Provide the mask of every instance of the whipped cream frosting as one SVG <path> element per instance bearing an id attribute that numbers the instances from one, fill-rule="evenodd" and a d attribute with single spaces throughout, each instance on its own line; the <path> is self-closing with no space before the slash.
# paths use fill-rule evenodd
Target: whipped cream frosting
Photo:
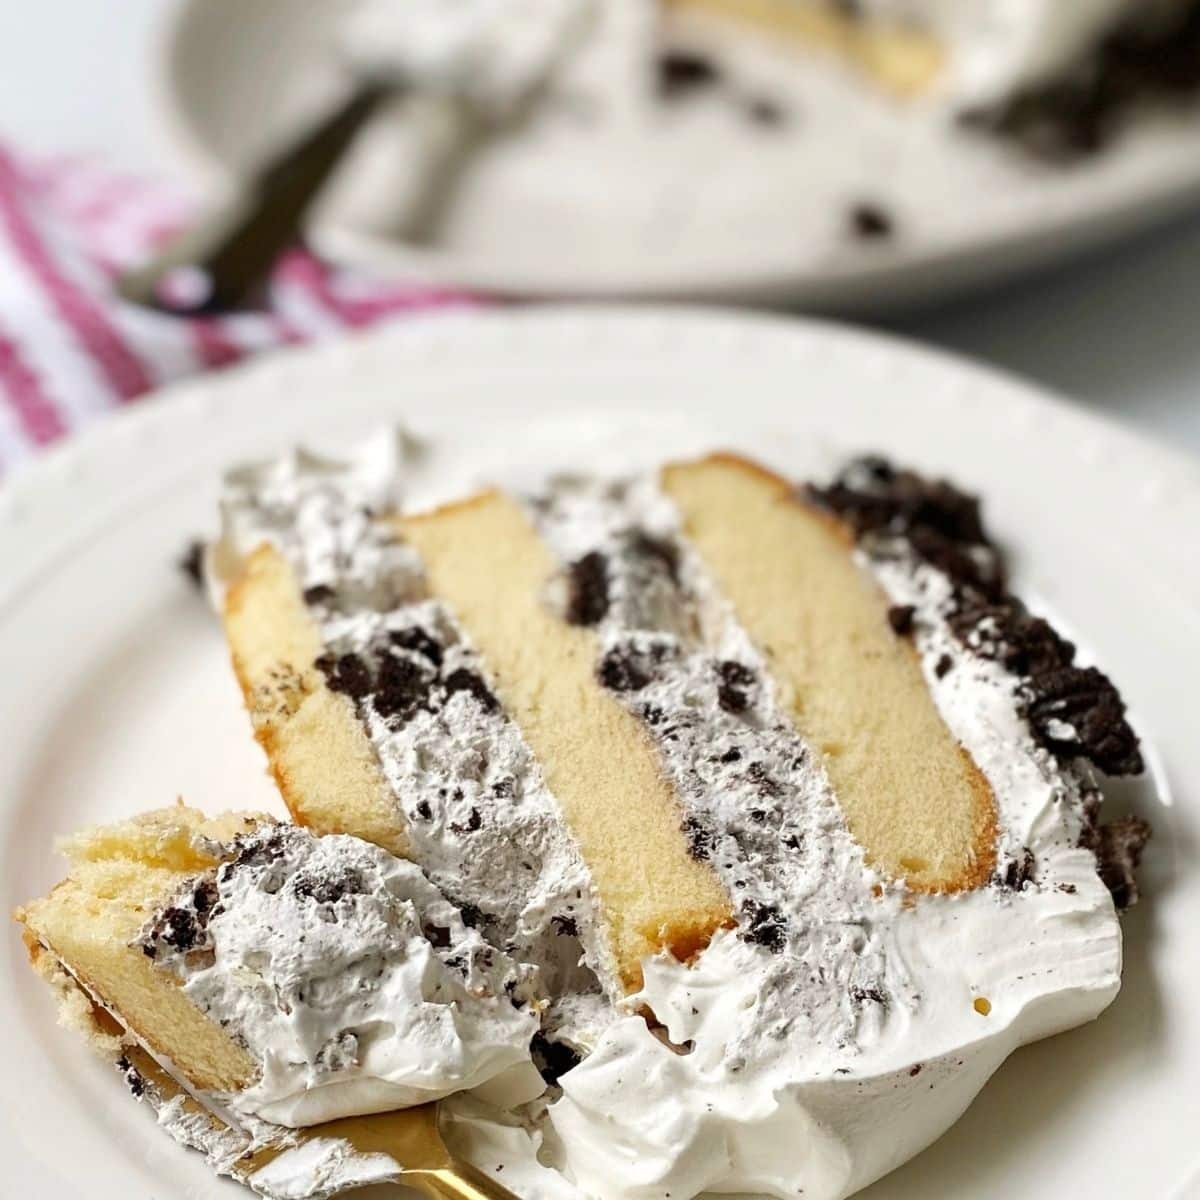
<path id="1" fill-rule="evenodd" d="M 445 689 L 448 674 L 461 668 L 486 683 L 486 671 L 445 611 L 424 596 L 419 564 L 383 525 L 357 524 L 363 508 L 400 504 L 396 460 L 382 472 L 297 457 L 233 477 L 225 502 L 225 537 L 209 558 L 228 567 L 265 538 L 282 548 L 298 570 L 330 652 L 357 655 L 377 673 L 382 635 L 418 628 L 440 647 L 432 704 L 397 726 L 369 695 L 359 708 L 431 878 L 472 916 L 487 905 L 482 933 L 534 967 L 558 1017 L 548 1028 L 582 1057 L 557 1080 L 560 1089 L 505 1117 L 474 1096 L 446 1101 L 451 1134 L 474 1162 L 505 1164 L 507 1182 L 529 1197 L 684 1198 L 707 1190 L 838 1200 L 893 1169 L 945 1131 L 1013 1048 L 1096 1017 L 1120 987 L 1121 939 L 1113 902 L 1083 841 L 1093 780 L 1086 764 L 1059 759 L 1038 743 L 1022 711 L 1018 677 L 970 648 L 950 627 L 954 591 L 949 577 L 897 545 L 855 553 L 894 604 L 912 609 L 912 638 L 937 709 L 993 785 L 1000 827 L 996 879 L 969 894 L 919 897 L 871 870 L 848 832 L 820 762 L 793 727 L 760 655 L 681 534 L 677 515 L 651 475 L 616 481 L 564 476 L 525 494 L 527 511 L 564 567 L 546 603 L 568 603 L 572 564 L 596 554 L 605 562 L 609 604 L 598 626 L 598 677 L 643 721 L 678 792 L 693 853 L 712 865 L 729 890 L 738 920 L 688 966 L 660 956 L 646 961 L 643 991 L 625 1002 L 615 999 L 594 935 L 595 909 L 585 870 L 517 730 L 471 689 Z M 513 888 L 512 859 L 480 866 L 514 839 L 539 850 L 528 884 Z M 526 802 L 515 820 L 487 789 L 503 777 Z M 576 974 L 548 949 L 563 943 L 586 963 Z"/>
<path id="2" fill-rule="evenodd" d="M 399 4 L 386 0 L 360 0 L 350 7 L 341 35 L 342 49 L 359 68 L 437 90 L 458 89 L 501 109 L 516 103 L 545 80 L 584 30 L 594 5 L 591 0 L 406 0 Z"/>
<path id="3" fill-rule="evenodd" d="M 261 1076 L 252 1086 L 214 1100 L 236 1116 L 290 1127 L 421 1104 L 461 1090 L 476 1090 L 503 1106 L 526 1102 L 544 1090 L 530 1059 L 529 1043 L 539 1025 L 521 968 L 485 942 L 415 866 L 363 841 L 343 835 L 319 837 L 291 825 L 268 825 L 222 849 L 225 863 L 197 879 L 149 922 L 138 942 L 158 967 L 175 975 L 188 997 L 260 1062 Z"/>

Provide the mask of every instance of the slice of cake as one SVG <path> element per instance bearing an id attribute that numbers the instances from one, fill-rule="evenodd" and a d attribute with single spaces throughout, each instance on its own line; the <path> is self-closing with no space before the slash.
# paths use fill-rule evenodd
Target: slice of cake
<path id="1" fill-rule="evenodd" d="M 791 46 L 836 56 L 895 94 L 911 97 L 933 87 L 945 67 L 946 45 L 936 32 L 896 6 L 840 3 L 835 0 L 663 0 L 668 16 L 694 13 L 746 28 Z"/>
<path id="2" fill-rule="evenodd" d="M 976 116 L 1014 133 L 1032 132 L 1034 123 L 1104 124 L 1129 96 L 1185 88 L 1197 77 L 1193 65 L 1198 7 L 1194 0 L 1038 0 L 1016 5 L 999 0 L 814 0 L 664 0 L 668 14 L 710 17 L 785 45 L 834 56 L 898 95 L 915 96 L 935 91 L 972 106 L 985 106 Z"/>
<path id="3" fill-rule="evenodd" d="M 337 1118 L 408 1107 L 468 1089 L 519 1104 L 539 1093 L 543 1086 L 531 1063 L 529 1045 L 538 1025 L 528 972 L 487 945 L 416 867 L 369 843 L 341 835 L 324 837 L 259 816 L 232 814 L 213 819 L 181 806 L 78 835 L 65 842 L 70 874 L 47 896 L 18 911 L 31 955 L 43 973 L 57 981 L 75 1025 L 91 1008 L 117 1022 L 117 1039 L 138 1046 L 235 1130 L 309 1126 Z M 95 1042 L 106 1053 L 113 1051 L 112 1024 L 96 1020 L 89 1025 Z"/>
<path id="4" fill-rule="evenodd" d="M 534 1052 L 556 1099 L 528 1121 L 554 1131 L 542 1153 L 586 1191 L 617 1197 L 733 1191 L 836 1200 L 867 1184 L 938 1136 L 1015 1046 L 1094 1018 L 1117 994 L 1122 949 L 1113 900 L 1128 901 L 1146 827 L 1135 818 L 1098 825 L 1101 777 L 1141 770 L 1139 747 L 1112 683 L 1011 595 L 973 498 L 875 459 L 854 463 L 829 486 L 798 486 L 736 456 L 720 455 L 628 478 L 562 475 L 520 495 L 495 490 L 424 513 L 365 512 L 354 469 L 313 473 L 300 458 L 240 477 L 227 496 L 225 624 L 252 718 L 292 812 L 318 829 L 363 829 L 417 861 L 487 942 L 528 965 L 547 1002 Z"/>

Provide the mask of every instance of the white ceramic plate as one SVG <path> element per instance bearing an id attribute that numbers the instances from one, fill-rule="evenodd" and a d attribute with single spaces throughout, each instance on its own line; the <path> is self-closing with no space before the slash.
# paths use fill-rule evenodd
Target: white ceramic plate
<path id="1" fill-rule="evenodd" d="M 219 470 L 230 461 L 277 452 L 298 441 L 334 447 L 397 419 L 491 471 L 511 470 L 572 429 L 582 444 L 637 460 L 652 442 L 678 452 L 716 443 L 753 453 L 799 475 L 871 446 L 981 488 L 995 529 L 1015 546 L 1018 579 L 1068 619 L 1118 680 L 1163 762 L 1180 804 L 1151 804 L 1156 834 L 1144 873 L 1148 897 L 1126 920 L 1128 955 L 1124 992 L 1098 1023 L 1016 1054 L 950 1135 L 869 1193 L 876 1200 L 970 1196 L 974 1200 L 1181 1196 L 1200 1166 L 1194 1123 L 1195 1080 L 1200 1072 L 1200 887 L 1195 870 L 1200 753 L 1193 714 L 1200 667 L 1200 474 L 1193 465 L 1010 380 L 907 345 L 828 326 L 708 314 L 573 310 L 409 320 L 360 340 L 286 355 L 177 388 L 47 456 L 0 491 L 0 883 L 6 908 L 45 890 L 61 870 L 49 851 L 55 834 L 166 802 L 179 793 L 205 808 L 278 806 L 247 727 L 216 624 L 173 564 L 187 537 L 212 528 Z M 55 1028 L 50 996 L 29 970 L 14 926 L 0 955 L 0 1194 L 9 1197 L 186 1197 L 201 1200 L 240 1194 L 167 1139 L 73 1034 Z"/>
<path id="2" fill-rule="evenodd" d="M 790 116 L 784 128 L 760 129 L 722 91 L 670 106 L 629 104 L 630 88 L 609 88 L 609 102 L 597 104 L 585 76 L 524 132 L 477 151 L 439 209 L 442 226 L 418 247 L 401 228 L 413 183 L 426 169 L 403 120 L 384 120 L 371 130 L 313 223 L 318 246 L 337 258 L 424 280 L 531 296 L 656 296 L 800 303 L 812 307 L 883 311 L 1017 273 L 1129 232 L 1192 204 L 1200 194 L 1200 114 L 1142 119 L 1108 152 L 1073 168 L 1040 167 L 1021 154 L 885 100 L 837 69 L 818 63 L 798 72 L 792 60 L 726 37 L 721 56 L 733 62 L 738 95 L 779 97 Z M 163 107 L 188 162 L 209 179 L 228 183 L 278 139 L 328 103 L 344 82 L 333 33 L 347 0 L 298 5 L 289 0 L 186 0 L 168 33 L 162 53 Z M 878 202 L 894 215 L 897 233 L 890 241 L 862 241 L 848 233 L 850 206 Z"/>

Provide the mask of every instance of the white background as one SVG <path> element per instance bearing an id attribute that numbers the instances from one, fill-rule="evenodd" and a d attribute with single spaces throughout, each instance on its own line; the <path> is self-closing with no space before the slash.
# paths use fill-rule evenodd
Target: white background
<path id="1" fill-rule="evenodd" d="M 1200 262 L 1200 213 L 1121 247 L 991 293 L 913 315 L 892 324 L 902 332 L 977 356 L 1028 376 L 1174 444 L 1200 454 L 1200 286 L 1195 269 Z M 177 0 L 32 0 L 0 0 L 0 136 L 26 149 L 42 151 L 94 151 L 123 166 L 163 173 L 176 166 L 156 111 L 154 75 L 157 34 Z"/>

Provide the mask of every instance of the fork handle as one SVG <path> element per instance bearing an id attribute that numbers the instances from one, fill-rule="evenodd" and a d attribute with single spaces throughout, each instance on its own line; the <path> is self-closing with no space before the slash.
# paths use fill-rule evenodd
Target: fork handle
<path id="1" fill-rule="evenodd" d="M 360 83 L 344 101 L 275 154 L 233 198 L 174 241 L 149 264 L 124 274 L 117 283 L 118 293 L 131 302 L 178 315 L 216 314 L 261 305 L 270 273 L 281 254 L 298 239 L 307 213 L 359 132 L 387 98 L 400 92 L 398 85 L 369 80 Z M 196 300 L 172 298 L 165 289 L 173 275 L 183 269 L 199 273 L 209 286 Z"/>
<path id="2" fill-rule="evenodd" d="M 403 1182 L 414 1187 L 433 1200 L 520 1200 L 517 1196 L 495 1179 L 466 1162 L 457 1161 L 451 1166 L 446 1168 L 409 1172 L 404 1175 Z"/>

